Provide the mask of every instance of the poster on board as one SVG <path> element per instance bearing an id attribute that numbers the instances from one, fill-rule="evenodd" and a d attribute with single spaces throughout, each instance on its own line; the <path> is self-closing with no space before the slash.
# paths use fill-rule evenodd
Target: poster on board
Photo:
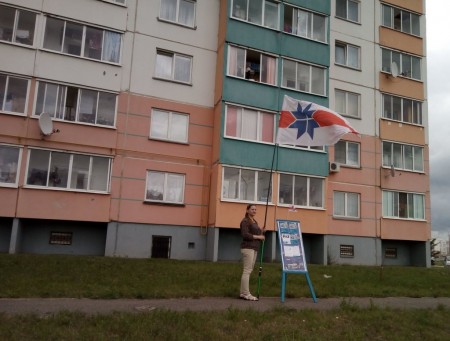
<path id="1" fill-rule="evenodd" d="M 307 268 L 300 225 L 300 221 L 282 220 L 277 220 L 277 227 L 281 251 L 283 271 L 292 272 L 307 272 Z"/>

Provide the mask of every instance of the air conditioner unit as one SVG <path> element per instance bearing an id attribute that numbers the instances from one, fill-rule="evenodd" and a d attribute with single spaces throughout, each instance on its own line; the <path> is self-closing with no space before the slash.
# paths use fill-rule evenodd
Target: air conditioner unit
<path id="1" fill-rule="evenodd" d="M 329 169 L 330 173 L 335 172 L 339 172 L 340 170 L 340 164 L 339 164 L 335 162 L 330 162 L 329 165 Z"/>

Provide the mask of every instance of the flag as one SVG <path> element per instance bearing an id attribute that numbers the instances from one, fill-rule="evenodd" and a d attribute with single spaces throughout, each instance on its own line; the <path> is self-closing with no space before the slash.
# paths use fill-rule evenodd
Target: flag
<path id="1" fill-rule="evenodd" d="M 277 144 L 285 144 L 305 146 L 315 146 L 332 145 L 339 141 L 342 135 L 349 133 L 359 134 L 355 129 L 351 127 L 347 120 L 337 113 L 327 108 L 314 103 L 295 99 L 285 95 L 281 112 L 277 137 Z"/>

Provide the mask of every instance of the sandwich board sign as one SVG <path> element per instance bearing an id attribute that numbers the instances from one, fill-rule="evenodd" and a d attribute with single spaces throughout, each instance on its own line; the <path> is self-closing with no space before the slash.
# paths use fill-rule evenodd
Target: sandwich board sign
<path id="1" fill-rule="evenodd" d="M 287 220 L 276 220 L 281 253 L 282 263 L 282 282 L 281 301 L 284 302 L 285 298 L 285 291 L 287 276 L 288 273 L 301 274 L 305 275 L 307 281 L 310 289 L 311 294 L 315 303 L 317 302 L 314 290 L 308 273 L 304 250 L 301 230 L 299 221 Z"/>

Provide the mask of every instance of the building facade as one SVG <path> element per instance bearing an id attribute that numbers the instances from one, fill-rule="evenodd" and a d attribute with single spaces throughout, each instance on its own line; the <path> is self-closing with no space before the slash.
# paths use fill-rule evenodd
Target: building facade
<path id="1" fill-rule="evenodd" d="M 238 227 L 248 203 L 257 203 L 259 224 L 267 229 L 264 257 L 268 261 L 280 260 L 275 223 L 277 219 L 300 220 L 307 262 L 320 264 L 409 265 L 429 265 L 430 214 L 426 90 L 425 22 L 424 1 L 374 1 L 180 0 L 81 0 L 75 3 L 66 0 L 0 1 L 0 243 L 0 253 L 60 253 L 145 258 L 153 257 L 216 261 L 240 259 L 240 235 Z M 345 116 L 361 135 L 346 136 L 333 147 L 280 146 L 275 143 L 279 112 L 285 95 L 330 107 Z"/>

